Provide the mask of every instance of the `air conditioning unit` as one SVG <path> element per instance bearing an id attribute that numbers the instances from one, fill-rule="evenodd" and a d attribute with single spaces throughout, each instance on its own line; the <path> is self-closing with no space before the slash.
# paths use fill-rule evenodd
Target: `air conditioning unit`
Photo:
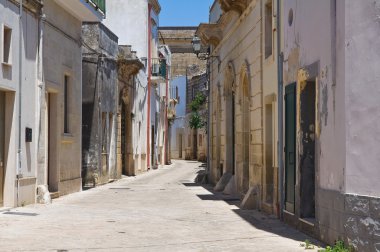
<path id="1" fill-rule="evenodd" d="M 152 75 L 157 76 L 159 75 L 160 65 L 161 64 L 152 64 Z"/>

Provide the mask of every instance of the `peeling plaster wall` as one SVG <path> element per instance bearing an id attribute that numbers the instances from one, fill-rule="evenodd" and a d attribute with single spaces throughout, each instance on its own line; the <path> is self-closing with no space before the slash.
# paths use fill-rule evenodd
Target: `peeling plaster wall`
<path id="1" fill-rule="evenodd" d="M 116 62 L 113 59 L 117 57 L 118 51 L 118 37 L 100 23 L 84 23 L 82 27 L 82 36 L 83 40 L 91 49 L 84 46 L 82 48 L 83 55 L 82 94 L 82 109 L 83 113 L 82 120 L 82 179 L 84 183 L 93 183 L 95 172 L 98 176 L 98 183 L 106 183 L 111 179 L 118 179 L 115 159 L 117 134 L 116 130 L 117 125 L 115 119 L 117 112 L 118 101 L 117 96 L 118 92 L 117 83 L 118 71 Z M 98 55 L 94 55 L 95 52 L 106 56 L 100 59 Z M 103 153 L 107 153 L 106 159 L 102 158 Z M 102 119 L 102 114 L 107 117 Z M 102 149 L 104 144 L 105 150 Z M 102 169 L 107 166 L 106 170 Z"/>
<path id="2" fill-rule="evenodd" d="M 346 21 L 345 28 L 345 58 L 346 64 L 345 79 L 346 91 L 345 95 L 346 103 L 346 143 L 347 147 L 346 158 L 346 192 L 371 196 L 380 197 L 380 171 L 379 167 L 380 161 L 380 101 L 379 97 L 380 93 L 380 73 L 379 69 L 380 61 L 380 31 L 379 27 L 380 21 L 380 1 L 375 1 L 365 0 L 363 1 L 346 1 L 345 9 L 346 9 L 345 17 Z"/>
<path id="3" fill-rule="evenodd" d="M 380 34 L 379 28 L 380 5 L 379 1 L 332 0 L 328 1 L 307 1 L 287 0 L 284 6 L 284 85 L 297 82 L 299 96 L 305 80 L 317 79 L 316 171 L 316 224 L 311 233 L 326 242 L 331 243 L 338 239 L 342 239 L 351 244 L 359 251 L 380 251 L 379 228 L 379 204 L 380 186 L 378 182 L 380 175 L 378 167 L 380 159 L 379 144 L 380 123 L 379 125 L 380 112 L 378 95 L 380 91 L 378 83 L 380 76 L 378 69 L 380 58 L 378 38 Z M 300 217 L 299 210 L 299 178 L 297 178 L 296 193 L 296 217 Z M 287 14 L 291 8 L 294 12 L 293 24 L 289 27 Z M 298 154 L 303 152 L 300 143 L 300 132 L 298 126 Z M 303 225 L 296 221 L 295 225 L 301 228 Z M 301 110 L 298 103 L 297 114 Z"/>
<path id="4" fill-rule="evenodd" d="M 344 119 L 342 116 L 344 109 L 344 85 L 337 85 L 335 82 L 335 62 L 334 57 L 337 46 L 334 42 L 335 24 L 333 1 L 304 1 L 288 0 L 284 4 L 284 86 L 298 81 L 298 71 L 315 63 L 318 63 L 318 69 L 313 69 L 314 73 L 308 73 L 310 79 L 317 79 L 318 106 L 317 111 L 317 115 L 319 132 L 317 132 L 317 151 L 316 156 L 318 160 L 318 185 L 322 188 L 340 191 L 344 190 L 344 180 L 343 172 L 345 165 L 345 151 Z M 292 9 L 294 14 L 293 23 L 290 27 L 287 21 L 290 9 Z"/>

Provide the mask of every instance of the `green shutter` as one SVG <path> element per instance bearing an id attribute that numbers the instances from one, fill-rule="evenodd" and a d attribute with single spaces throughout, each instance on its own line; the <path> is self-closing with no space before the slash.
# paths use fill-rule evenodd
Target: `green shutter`
<path id="1" fill-rule="evenodd" d="M 294 213 L 295 203 L 295 190 L 296 168 L 296 83 L 288 85 L 285 89 L 285 201 L 285 205 L 286 210 Z"/>

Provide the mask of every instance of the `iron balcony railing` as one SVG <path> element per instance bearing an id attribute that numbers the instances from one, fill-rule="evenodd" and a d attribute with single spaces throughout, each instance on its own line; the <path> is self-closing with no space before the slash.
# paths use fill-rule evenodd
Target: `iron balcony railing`
<path id="1" fill-rule="evenodd" d="M 96 8 L 94 9 L 100 10 L 104 15 L 106 12 L 106 0 L 86 0 L 89 2 Z"/>
<path id="2" fill-rule="evenodd" d="M 151 68 L 152 76 L 163 77 L 165 80 L 167 77 L 167 66 L 166 61 L 165 59 L 153 58 Z"/>

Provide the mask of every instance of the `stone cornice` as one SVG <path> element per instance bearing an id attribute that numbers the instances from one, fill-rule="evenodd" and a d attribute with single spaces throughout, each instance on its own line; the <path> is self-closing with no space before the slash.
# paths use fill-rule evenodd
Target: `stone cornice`
<path id="1" fill-rule="evenodd" d="M 223 33 L 222 29 L 217 25 L 219 24 L 212 24 L 202 23 L 198 28 L 196 35 L 201 39 L 203 44 L 208 45 L 212 45 L 215 47 L 219 44 L 223 37 Z"/>
<path id="2" fill-rule="evenodd" d="M 250 2 L 250 0 L 219 0 L 220 5 L 222 10 L 226 13 L 230 11 L 236 11 L 240 14 L 242 14 L 248 6 Z"/>
<path id="3" fill-rule="evenodd" d="M 215 47 L 217 47 L 222 39 L 223 39 L 224 30 L 228 23 L 231 21 L 232 17 L 229 13 L 225 13 L 219 20 L 217 24 L 212 24 L 202 23 L 198 28 L 196 34 L 202 41 L 203 45 L 212 45 Z"/>
<path id="4" fill-rule="evenodd" d="M 159 0 L 149 0 L 149 4 L 150 4 L 157 15 L 160 13 L 161 9 L 161 7 L 158 1 Z"/>
<path id="5" fill-rule="evenodd" d="M 132 76 L 136 75 L 144 66 L 144 65 L 140 60 L 136 58 L 137 59 L 120 59 L 118 60 L 119 72 L 119 77 L 122 79 L 128 79 Z"/>
<path id="6" fill-rule="evenodd" d="M 23 7 L 34 13 L 38 14 L 40 13 L 43 6 L 43 4 L 41 0 L 24 0 L 23 3 Z M 20 1 L 18 0 L 10 0 L 13 2 L 18 5 L 20 5 Z"/>

